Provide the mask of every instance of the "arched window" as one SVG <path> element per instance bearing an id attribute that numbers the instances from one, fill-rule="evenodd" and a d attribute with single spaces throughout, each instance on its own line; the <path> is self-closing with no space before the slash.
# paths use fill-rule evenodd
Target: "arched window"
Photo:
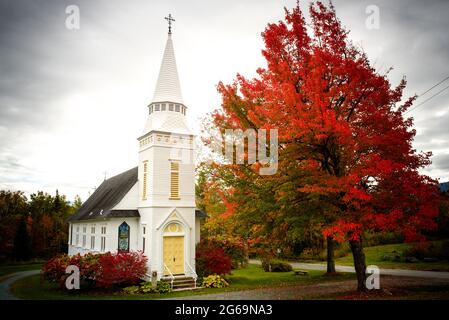
<path id="1" fill-rule="evenodd" d="M 183 233 L 184 231 L 183 227 L 180 224 L 172 222 L 173 223 L 168 224 L 164 229 L 164 233 Z"/>
<path id="2" fill-rule="evenodd" d="M 118 231 L 118 251 L 121 252 L 129 252 L 130 231 L 130 229 L 129 225 L 125 222 L 124 222 L 119 226 Z"/>

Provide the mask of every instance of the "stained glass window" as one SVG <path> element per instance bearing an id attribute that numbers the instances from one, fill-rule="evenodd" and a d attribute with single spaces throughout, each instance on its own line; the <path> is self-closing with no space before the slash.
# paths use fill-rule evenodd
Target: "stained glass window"
<path id="1" fill-rule="evenodd" d="M 129 252 L 129 243 L 130 233 L 130 229 L 129 225 L 125 222 L 124 222 L 119 226 L 118 231 L 118 251 L 121 252 Z"/>

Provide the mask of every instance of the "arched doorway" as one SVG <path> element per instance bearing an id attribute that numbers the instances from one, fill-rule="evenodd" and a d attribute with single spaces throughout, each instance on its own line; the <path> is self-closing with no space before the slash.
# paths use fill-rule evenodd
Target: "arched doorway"
<path id="1" fill-rule="evenodd" d="M 173 275 L 185 274 L 184 265 L 184 243 L 185 239 L 184 234 L 184 229 L 181 224 L 175 222 L 171 222 L 164 228 L 163 241 L 163 253 L 164 271 L 164 275 L 169 275 L 171 271 Z"/>

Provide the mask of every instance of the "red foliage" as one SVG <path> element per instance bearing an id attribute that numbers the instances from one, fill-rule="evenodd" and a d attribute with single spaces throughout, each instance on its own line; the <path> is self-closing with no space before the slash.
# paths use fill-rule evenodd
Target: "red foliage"
<path id="1" fill-rule="evenodd" d="M 146 272 L 147 267 L 146 266 L 147 259 L 141 252 L 131 252 L 127 253 L 121 253 L 115 254 L 107 253 L 99 257 L 100 271 L 96 278 L 96 287 L 108 288 L 117 285 L 132 285 L 138 283 L 142 279 Z"/>
<path id="2" fill-rule="evenodd" d="M 210 243 L 204 242 L 198 244 L 196 250 L 196 268 L 199 275 L 203 276 L 207 276 L 213 274 L 223 275 L 231 272 L 232 264 L 231 258 L 227 255 L 222 248 L 215 247 Z"/>
<path id="3" fill-rule="evenodd" d="M 42 273 L 43 277 L 48 280 L 53 282 L 57 282 L 63 287 L 67 276 L 66 271 L 67 266 L 72 265 L 78 266 L 80 271 L 80 279 L 94 284 L 99 288 L 109 288 L 117 285 L 121 286 L 126 285 L 131 285 L 139 282 L 140 279 L 143 278 L 146 272 L 146 266 L 147 258 L 140 252 L 131 252 L 127 253 L 116 253 L 94 254 L 89 253 L 82 256 L 80 254 L 70 257 L 67 255 L 63 255 L 52 258 L 43 266 Z"/>
<path id="4" fill-rule="evenodd" d="M 47 261 L 44 265 L 41 273 L 44 279 L 54 282 L 60 283 L 61 287 L 63 285 L 66 277 L 65 271 L 67 266 L 70 265 L 70 257 L 66 255 L 62 255 L 53 258 Z"/>
<path id="5" fill-rule="evenodd" d="M 238 73 L 233 84 L 226 85 L 220 82 L 217 89 L 222 94 L 222 109 L 214 113 L 213 121 L 222 133 L 225 129 L 270 128 L 278 129 L 280 169 L 285 168 L 287 177 L 293 168 L 302 174 L 296 191 L 306 195 L 320 196 L 333 209 L 326 212 L 324 233 L 342 241 L 346 239 L 357 240 L 364 230 L 390 230 L 401 231 L 409 241 L 422 239 L 420 231 L 435 228 L 434 219 L 438 213 L 439 196 L 436 181 L 419 173 L 420 169 L 429 165 L 431 153 L 417 153 L 412 145 L 415 134 L 412 118 L 406 118 L 405 113 L 413 103 L 416 97 L 403 100 L 403 91 L 406 85 L 405 78 L 394 88 L 385 74 L 380 74 L 372 67 L 366 55 L 349 41 L 348 34 L 339 21 L 332 6 L 327 7 L 320 2 L 310 4 L 311 32 L 309 32 L 299 5 L 290 11 L 285 10 L 285 21 L 268 25 L 262 35 L 266 47 L 262 52 L 267 61 L 268 69 L 258 69 L 258 78 L 246 79 Z M 224 165 L 238 178 L 249 166 Z M 239 207 L 240 203 L 234 203 L 233 208 Z"/>

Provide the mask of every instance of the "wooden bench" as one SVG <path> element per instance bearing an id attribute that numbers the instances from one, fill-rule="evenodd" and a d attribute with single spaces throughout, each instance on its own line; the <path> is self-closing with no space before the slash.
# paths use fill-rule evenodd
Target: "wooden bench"
<path id="1" fill-rule="evenodd" d="M 293 270 L 294 274 L 297 275 L 308 275 L 308 272 L 303 270 Z"/>

